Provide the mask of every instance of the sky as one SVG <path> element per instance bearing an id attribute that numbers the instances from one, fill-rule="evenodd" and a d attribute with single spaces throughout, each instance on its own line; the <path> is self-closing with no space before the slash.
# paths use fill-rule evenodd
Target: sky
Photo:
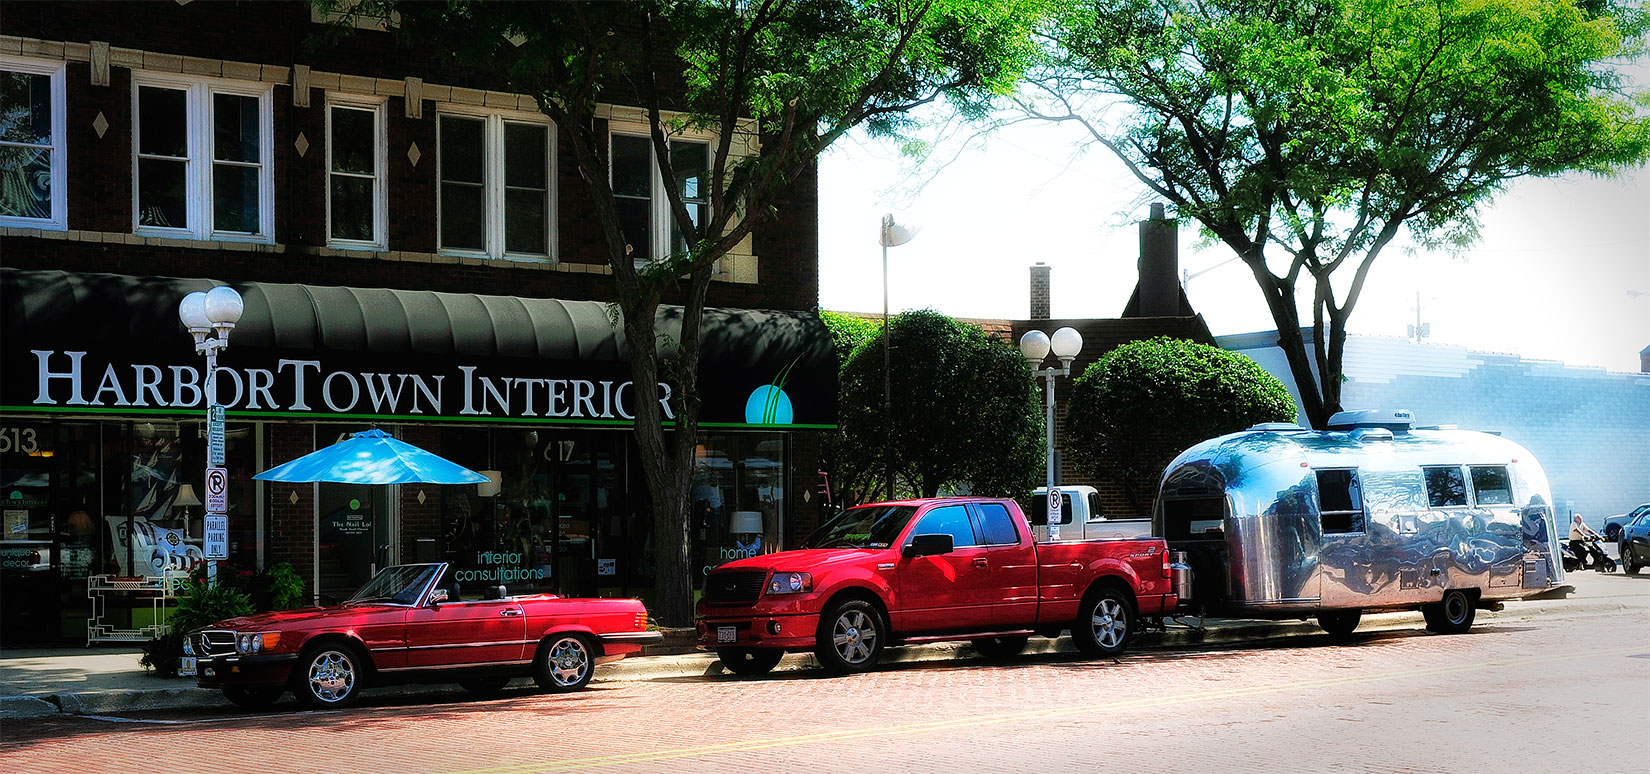
<path id="1" fill-rule="evenodd" d="M 887 251 L 890 311 L 931 308 L 956 317 L 1024 319 L 1029 313 L 1029 267 L 1040 260 L 1052 267 L 1052 317 L 1119 317 L 1135 285 L 1138 254 L 1137 222 L 1148 215 L 1143 187 L 1103 148 L 1083 153 L 1075 131 L 1054 125 L 1020 125 L 988 139 L 941 169 L 914 172 L 893 146 L 859 137 L 843 138 L 820 163 L 820 305 L 825 309 L 874 313 L 882 311 L 882 254 L 876 238 L 883 213 L 920 232 L 911 242 Z M 1404 337 L 1415 320 L 1418 294 L 1422 321 L 1431 325 L 1428 342 L 1626 372 L 1639 371 L 1639 351 L 1650 345 L 1650 165 L 1607 179 L 1584 175 L 1515 181 L 1484 211 L 1480 242 L 1462 254 L 1419 252 L 1399 240 L 1378 258 L 1349 322 L 1350 333 Z M 1204 245 L 1192 224 L 1180 225 L 1180 266 L 1194 275 L 1186 285 L 1187 296 L 1216 336 L 1276 329 L 1250 272 L 1224 245 Z"/>

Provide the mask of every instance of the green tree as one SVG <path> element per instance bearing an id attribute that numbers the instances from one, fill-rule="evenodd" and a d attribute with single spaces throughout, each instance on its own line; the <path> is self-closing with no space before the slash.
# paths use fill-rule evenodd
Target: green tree
<path id="1" fill-rule="evenodd" d="M 328 0 L 322 8 L 337 15 L 340 36 L 361 16 L 390 20 L 403 39 L 436 53 L 444 62 L 491 74 L 515 92 L 534 95 L 542 112 L 555 121 L 587 189 L 611 268 L 619 326 L 631 354 L 631 375 L 637 385 L 672 382 L 670 418 L 657 401 L 636 400 L 635 430 L 644 481 L 651 496 L 657 579 L 654 613 L 663 622 L 681 625 L 691 620 L 688 514 L 701 399 L 697 384 L 702 314 L 716 261 L 771 218 L 790 184 L 813 166 L 818 155 L 850 130 L 862 127 L 874 135 L 896 135 L 910 125 L 907 110 L 942 99 L 968 103 L 1013 89 L 1034 49 L 1030 33 L 1039 20 L 1042 0 L 685 0 L 629 3 Z M 648 245 L 629 245 L 609 180 L 604 105 L 639 105 L 645 116 L 673 228 L 686 247 L 654 260 Z M 678 170 L 668 138 L 691 129 L 714 135 L 707 170 Z M 683 305 L 680 341 L 663 341 L 655 317 L 666 294 Z M 687 198 L 690 189 L 709 205 L 704 213 Z"/>
<path id="2" fill-rule="evenodd" d="M 1339 409 L 1347 325 L 1375 259 L 1403 231 L 1422 247 L 1469 244 L 1475 239 L 1480 211 L 1512 179 L 1578 170 L 1608 174 L 1650 159 L 1650 120 L 1640 108 L 1645 96 L 1623 94 L 1621 74 L 1611 66 L 1642 49 L 1647 17 L 1642 7 L 1597 0 L 1421 0 L 1278 0 L 1089 0 L 1066 6 L 1048 32 L 1048 61 L 1033 74 L 1018 106 L 1035 118 L 1074 123 L 1117 156 L 1147 188 L 1244 260 L 1263 294 L 1310 422 L 1320 428 Z M 1311 316 L 1313 351 L 1308 354 L 1301 331 L 1303 306 Z"/>
<path id="3" fill-rule="evenodd" d="M 1043 428 L 1037 386 L 1017 347 L 989 335 L 977 327 L 927 310 L 902 313 L 889 322 L 892 435 L 892 466 L 908 493 L 933 497 L 943 488 L 990 496 L 1023 496 L 1034 486 L 1043 456 Z M 858 460 L 861 478 L 849 483 L 860 498 L 877 489 L 890 456 L 884 405 L 883 338 L 879 329 L 854 350 L 842 372 L 839 387 L 839 422 L 842 428 L 843 454 Z"/>
<path id="4" fill-rule="evenodd" d="M 1064 445 L 1076 464 L 1098 479 L 1119 482 L 1139 517 L 1147 517 L 1158 479 L 1175 456 L 1198 442 L 1266 422 L 1293 422 L 1297 409 L 1286 387 L 1247 356 L 1184 340 L 1162 337 L 1121 345 L 1090 365 L 1074 383 Z"/>
<path id="5" fill-rule="evenodd" d="M 821 445 L 821 463 L 828 473 L 834 505 L 845 506 L 864 501 L 863 495 L 874 490 L 881 474 L 880 458 L 863 457 L 848 439 L 845 426 L 840 425 Z M 822 310 L 819 315 L 830 332 L 837 358 L 839 406 L 846 406 L 844 387 L 849 377 L 845 368 L 853 352 L 863 343 L 876 337 L 880 330 L 879 322 L 857 316 Z M 851 498 L 854 502 L 845 502 L 844 497 Z"/>

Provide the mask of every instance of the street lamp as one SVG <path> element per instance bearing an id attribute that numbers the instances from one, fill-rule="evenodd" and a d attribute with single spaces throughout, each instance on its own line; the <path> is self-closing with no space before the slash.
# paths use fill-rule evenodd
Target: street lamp
<path id="1" fill-rule="evenodd" d="M 1082 348 L 1082 338 L 1079 332 L 1070 327 L 1063 327 L 1055 331 L 1052 337 L 1039 330 L 1032 330 L 1023 335 L 1019 343 L 1021 351 L 1035 375 L 1045 377 L 1046 481 L 1049 516 L 1047 523 L 1049 541 L 1058 540 L 1059 531 L 1057 515 L 1060 505 L 1059 494 L 1056 488 L 1054 426 L 1054 391 L 1056 375 L 1069 376 L 1072 361 Z M 1038 368 L 1051 351 L 1060 361 L 1060 367 Z"/>
<path id="2" fill-rule="evenodd" d="M 884 383 L 885 467 L 887 499 L 894 500 L 893 441 L 893 419 L 891 411 L 890 346 L 888 327 L 889 310 L 888 279 L 888 248 L 905 244 L 915 237 L 916 232 L 894 222 L 892 214 L 885 214 L 882 219 L 879 241 L 882 247 L 883 302 L 882 336 L 884 344 Z"/>
<path id="3" fill-rule="evenodd" d="M 218 285 L 207 292 L 191 292 L 179 303 L 179 318 L 194 339 L 196 352 L 206 357 L 204 393 L 208 414 L 208 449 L 206 471 L 207 510 L 203 520 L 203 545 L 207 562 L 207 581 L 209 586 L 216 586 L 216 560 L 227 558 L 227 517 L 223 510 L 224 491 L 227 485 L 227 477 L 223 469 L 224 410 L 216 401 L 216 363 L 218 353 L 227 348 L 230 334 L 244 311 L 244 300 L 233 288 Z"/>

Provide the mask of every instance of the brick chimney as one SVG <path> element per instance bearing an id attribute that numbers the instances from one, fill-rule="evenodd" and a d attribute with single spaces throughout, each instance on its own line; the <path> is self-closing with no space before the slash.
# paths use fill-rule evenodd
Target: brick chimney
<path id="1" fill-rule="evenodd" d="M 1030 268 L 1030 296 L 1029 319 L 1038 320 L 1050 319 L 1050 281 L 1051 267 L 1039 262 Z"/>
<path id="2" fill-rule="evenodd" d="M 1139 224 L 1139 246 L 1138 315 L 1146 317 L 1175 316 L 1180 314 L 1180 296 L 1178 258 L 1178 222 L 1166 218 L 1163 203 L 1153 203 L 1150 208 L 1150 217 Z"/>

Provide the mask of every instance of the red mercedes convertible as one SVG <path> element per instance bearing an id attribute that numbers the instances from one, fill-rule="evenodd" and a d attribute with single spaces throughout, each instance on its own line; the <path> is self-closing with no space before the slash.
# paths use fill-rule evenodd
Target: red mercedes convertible
<path id="1" fill-rule="evenodd" d="M 512 597 L 503 586 L 491 587 L 481 600 L 455 600 L 448 563 L 396 565 L 382 570 L 348 600 L 330 607 L 265 613 L 226 620 L 186 635 L 180 674 L 196 676 L 200 688 L 220 688 L 231 702 L 246 707 L 268 706 L 290 689 L 301 703 L 314 709 L 347 706 L 367 685 L 406 682 L 455 682 L 478 695 L 496 693 L 513 677 L 531 675 L 542 688 L 556 692 L 578 690 L 590 681 L 595 665 L 620 659 L 662 638 L 647 628 L 646 611 L 639 600 L 562 598 L 546 594 Z"/>

